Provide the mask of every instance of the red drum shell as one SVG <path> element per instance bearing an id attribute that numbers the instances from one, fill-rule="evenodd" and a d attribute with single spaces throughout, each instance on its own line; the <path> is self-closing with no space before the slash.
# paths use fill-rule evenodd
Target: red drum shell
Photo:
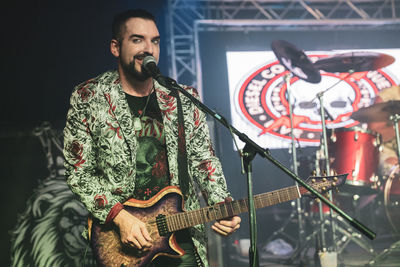
<path id="1" fill-rule="evenodd" d="M 311 210 L 310 208 L 311 213 L 315 214 L 319 214 L 319 203 L 317 203 L 314 201 L 311 205 Z M 322 204 L 322 213 L 324 214 L 328 214 L 330 213 L 329 206 L 323 203 Z"/>
<path id="2" fill-rule="evenodd" d="M 371 186 L 376 180 L 376 174 L 379 162 L 379 156 L 380 136 L 370 131 L 361 129 L 362 128 L 351 127 L 353 128 L 340 128 L 331 130 L 328 142 L 328 148 L 331 165 L 331 169 L 339 173 L 349 173 L 346 184 L 357 186 Z"/>

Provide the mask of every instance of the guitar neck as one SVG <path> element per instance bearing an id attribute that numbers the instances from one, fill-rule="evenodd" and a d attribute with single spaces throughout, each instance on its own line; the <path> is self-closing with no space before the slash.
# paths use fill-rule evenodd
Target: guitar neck
<path id="1" fill-rule="evenodd" d="M 166 221 L 168 229 L 171 232 L 183 229 L 200 224 L 229 217 L 243 213 L 248 212 L 249 208 L 248 199 L 237 200 L 230 202 L 218 204 L 211 206 L 202 208 L 198 210 L 173 214 L 166 217 Z M 293 186 L 261 194 L 254 196 L 254 207 L 257 209 L 285 202 L 302 197 L 298 187 Z"/>

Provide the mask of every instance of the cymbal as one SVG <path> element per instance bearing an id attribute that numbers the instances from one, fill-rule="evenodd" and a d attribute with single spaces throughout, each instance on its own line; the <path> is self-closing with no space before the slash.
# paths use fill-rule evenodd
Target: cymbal
<path id="1" fill-rule="evenodd" d="M 367 123 L 374 122 L 390 122 L 390 115 L 400 114 L 400 101 L 396 100 L 396 101 L 392 100 L 390 101 L 378 103 L 368 107 L 362 108 L 354 112 L 350 117 L 354 120 Z"/>
<path id="2" fill-rule="evenodd" d="M 272 42 L 271 47 L 276 56 L 282 65 L 283 65 L 294 75 L 301 79 L 311 83 L 319 83 L 321 80 L 321 76 L 318 70 L 315 69 L 312 63 L 302 50 L 300 50 L 292 44 L 286 41 L 282 40 L 277 40 Z"/>
<path id="3" fill-rule="evenodd" d="M 376 70 L 387 66 L 391 64 L 395 61 L 394 57 L 386 54 L 381 53 L 369 52 L 349 52 L 335 55 L 317 60 L 314 64 L 314 67 L 319 70 L 323 70 L 327 72 L 360 72 L 365 71 Z"/>
<path id="4" fill-rule="evenodd" d="M 391 100 L 400 100 L 400 87 L 397 85 L 387 88 L 384 89 L 379 92 L 378 95 L 381 99 L 382 101 L 380 102 L 385 102 Z"/>

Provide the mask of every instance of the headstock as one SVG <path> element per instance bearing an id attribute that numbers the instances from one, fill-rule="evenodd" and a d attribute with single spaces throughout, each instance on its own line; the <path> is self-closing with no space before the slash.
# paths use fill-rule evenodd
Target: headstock
<path id="1" fill-rule="evenodd" d="M 306 182 L 308 185 L 312 187 L 321 194 L 323 194 L 335 188 L 342 186 L 345 182 L 348 174 L 338 174 L 340 175 L 324 176 L 312 176 L 308 178 L 307 178 Z M 314 197 L 306 188 L 299 186 L 299 188 L 301 195 L 305 196 Z"/>

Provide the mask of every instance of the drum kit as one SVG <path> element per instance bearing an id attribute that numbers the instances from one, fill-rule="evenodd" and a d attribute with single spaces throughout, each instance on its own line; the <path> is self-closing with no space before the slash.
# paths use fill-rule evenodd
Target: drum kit
<path id="1" fill-rule="evenodd" d="M 386 54 L 369 52 L 352 52 L 339 54 L 319 59 L 313 63 L 309 59 L 303 52 L 287 41 L 279 40 L 272 43 L 272 49 L 281 64 L 285 66 L 290 74 L 310 83 L 319 83 L 321 79 L 320 71 L 335 73 L 349 73 L 332 86 L 320 92 L 313 100 L 318 98 L 320 102 L 320 110 L 322 130 L 320 146 L 316 153 L 315 168 L 321 171 L 321 165 L 325 164 L 326 173 L 348 173 L 346 185 L 339 193 L 331 194 L 329 199 L 341 208 L 355 213 L 370 203 L 380 203 L 391 228 L 390 235 L 400 234 L 400 178 L 399 163 L 400 155 L 398 121 L 400 117 L 400 92 L 399 99 L 374 104 L 368 107 L 361 108 L 351 114 L 350 119 L 360 122 L 359 127 L 339 128 L 327 128 L 323 100 L 323 94 L 356 72 L 373 71 L 388 66 L 394 62 L 394 58 Z M 346 244 L 355 236 L 346 224 L 341 230 L 340 223 L 340 218 L 336 218 L 326 206 L 319 203 L 319 207 L 314 204 L 310 206 L 308 212 L 298 208 L 296 212 L 302 210 L 304 214 L 319 212 L 320 216 L 319 224 L 324 224 L 327 213 L 331 213 L 332 222 L 328 223 L 332 228 L 333 235 L 331 241 L 335 243 L 332 247 L 343 247 L 343 238 L 335 236 L 335 232 L 348 234 Z M 384 142 L 392 141 L 397 161 L 393 164 L 390 173 L 380 173 L 380 157 L 383 152 Z M 368 124 L 374 122 L 383 122 L 396 131 L 392 140 L 382 140 L 382 135 L 368 128 Z M 369 245 L 364 244 L 360 235 L 355 242 L 372 254 L 373 248 Z M 290 116 L 292 117 L 290 94 L 290 83 L 287 81 L 287 92 Z M 295 151 L 296 147 L 292 135 L 292 148 L 293 162 L 297 162 Z M 399 87 L 395 86 L 389 90 L 396 90 L 400 91 Z M 297 174 L 297 164 L 293 164 L 295 173 Z M 344 203 L 349 199 L 351 203 L 350 207 Z M 367 199 L 362 204 L 359 199 Z M 303 229 L 305 227 L 299 224 L 299 228 Z"/>

